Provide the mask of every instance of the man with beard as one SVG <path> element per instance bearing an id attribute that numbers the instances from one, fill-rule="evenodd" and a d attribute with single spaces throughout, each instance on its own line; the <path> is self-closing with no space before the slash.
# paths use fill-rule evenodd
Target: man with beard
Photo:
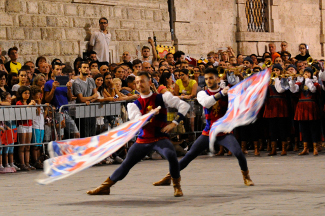
<path id="1" fill-rule="evenodd" d="M 188 164 L 209 147 L 209 134 L 211 125 L 224 115 L 226 113 L 228 104 L 228 99 L 227 94 L 229 87 L 221 89 L 219 85 L 220 81 L 217 70 L 214 68 L 210 68 L 205 70 L 205 81 L 208 88 L 206 91 L 200 91 L 197 96 L 198 102 L 203 106 L 206 118 L 206 126 L 203 131 L 199 138 L 195 141 L 191 148 L 183 158 L 179 161 L 180 171 L 186 168 Z M 245 185 L 249 186 L 253 186 L 254 184 L 250 178 L 246 159 L 244 155 L 241 150 L 240 146 L 233 134 L 231 133 L 227 134 L 221 133 L 217 135 L 217 137 L 215 145 L 218 144 L 225 147 L 231 151 L 237 158 L 241 169 Z M 154 186 L 170 185 L 171 181 L 171 176 L 169 172 L 164 178 L 157 182 L 153 183 Z"/>
<path id="2" fill-rule="evenodd" d="M 79 76 L 73 83 L 73 92 L 74 94 L 77 98 L 77 103 L 85 103 L 90 104 L 88 103 L 93 102 L 97 99 L 98 95 L 97 93 L 95 81 L 93 79 L 88 77 L 89 75 L 89 64 L 86 62 L 81 62 L 79 70 L 80 75 Z M 96 118 L 94 117 L 90 117 L 88 118 L 84 118 L 76 119 L 77 126 L 78 124 L 79 126 L 80 134 L 82 138 L 85 137 L 95 136 L 96 134 Z"/>

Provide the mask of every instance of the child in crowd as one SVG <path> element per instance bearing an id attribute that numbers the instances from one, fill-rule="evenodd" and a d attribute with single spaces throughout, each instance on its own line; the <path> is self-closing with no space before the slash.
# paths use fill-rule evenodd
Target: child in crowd
<path id="1" fill-rule="evenodd" d="M 31 142 L 32 134 L 32 120 L 19 120 L 21 121 L 17 121 L 18 125 L 18 133 L 19 143 L 22 144 L 28 144 Z M 24 171 L 27 171 L 33 170 L 37 169 L 29 164 L 30 156 L 30 146 L 27 146 L 23 145 L 25 146 L 20 146 L 18 147 L 18 151 L 20 162 L 20 169 Z M 35 101 L 30 99 L 30 89 L 26 86 L 22 86 L 18 89 L 17 94 L 17 100 L 16 105 L 36 105 Z"/>
<path id="2" fill-rule="evenodd" d="M 14 142 L 10 142 L 12 143 L 7 143 L 7 147 L 4 148 L 4 167 L 7 168 L 12 168 L 16 170 L 20 170 L 20 168 L 15 165 L 14 162 L 14 148 L 13 146 L 9 147 L 9 146 L 14 144 Z M 1 101 L 2 101 L 1 105 L 10 105 L 11 103 L 12 98 L 10 93 L 8 92 L 3 92 L 1 95 Z M 7 130 L 11 130 L 16 129 L 16 126 L 15 121 L 6 121 L 5 123 L 5 127 Z M 12 134 L 12 137 L 14 137 L 14 134 Z"/>
<path id="3" fill-rule="evenodd" d="M 44 118 L 47 114 L 47 109 L 43 110 L 45 109 L 42 107 L 37 107 L 36 112 L 36 116 L 33 116 L 32 135 L 32 143 L 43 143 L 44 133 Z M 43 145 L 34 145 L 33 147 L 32 145 L 31 153 L 32 159 L 35 163 L 34 165 L 36 169 L 43 169 L 43 165 L 42 164 L 39 160 L 41 155 L 41 146 Z M 34 100 L 37 105 L 40 105 L 42 100 L 42 89 L 38 86 L 33 85 L 30 89 L 32 99 Z"/>

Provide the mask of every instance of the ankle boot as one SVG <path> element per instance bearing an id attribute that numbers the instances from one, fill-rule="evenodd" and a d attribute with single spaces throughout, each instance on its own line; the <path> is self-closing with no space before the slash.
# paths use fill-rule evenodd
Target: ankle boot
<path id="1" fill-rule="evenodd" d="M 181 179 L 181 177 L 180 177 L 176 179 L 172 178 L 174 190 L 174 195 L 175 197 L 179 197 L 183 196 L 183 195 L 180 183 Z"/>
<path id="2" fill-rule="evenodd" d="M 228 150 L 227 156 L 232 156 L 232 152 L 231 154 L 230 150 Z"/>
<path id="3" fill-rule="evenodd" d="M 318 148 L 317 143 L 313 143 L 314 150 L 313 153 L 314 156 L 318 156 Z"/>
<path id="4" fill-rule="evenodd" d="M 318 142 L 317 145 L 317 151 L 320 152 L 322 151 L 322 146 L 321 142 Z"/>
<path id="5" fill-rule="evenodd" d="M 268 156 L 272 156 L 277 154 L 276 147 L 277 149 L 277 142 L 276 141 L 272 141 L 271 143 L 272 149 L 270 153 L 269 152 Z"/>
<path id="6" fill-rule="evenodd" d="M 216 156 L 224 156 L 224 147 L 220 145 L 220 149 L 218 153 L 217 152 Z"/>
<path id="7" fill-rule="evenodd" d="M 171 183 L 171 178 L 172 180 L 170 173 L 167 173 L 167 175 L 165 177 L 158 181 L 153 183 L 154 186 L 169 186 Z"/>
<path id="8" fill-rule="evenodd" d="M 252 180 L 250 178 L 249 174 L 249 170 L 245 171 L 241 171 L 243 176 L 244 182 L 245 185 L 248 186 L 254 186 L 254 184 Z"/>
<path id="9" fill-rule="evenodd" d="M 106 181 L 105 181 L 98 187 L 92 190 L 88 191 L 87 190 L 87 194 L 92 195 L 109 195 L 110 193 L 110 187 L 116 183 L 117 182 L 114 182 L 108 177 Z"/>
<path id="10" fill-rule="evenodd" d="M 298 142 L 295 142 L 294 148 L 293 151 L 295 152 L 299 151 Z"/>
<path id="11" fill-rule="evenodd" d="M 281 156 L 283 156 L 287 155 L 287 143 L 286 142 L 282 142 L 282 149 Z"/>
<path id="12" fill-rule="evenodd" d="M 244 154 L 248 154 L 247 147 L 247 142 L 246 141 L 242 141 L 241 143 L 241 147 L 242 151 Z"/>
<path id="13" fill-rule="evenodd" d="M 309 154 L 308 143 L 306 142 L 303 143 L 304 147 L 304 148 L 302 152 L 297 155 L 308 155 Z"/>
<path id="14" fill-rule="evenodd" d="M 255 150 L 254 155 L 256 156 L 260 156 L 259 147 L 258 142 L 254 141 L 254 148 Z"/>
<path id="15" fill-rule="evenodd" d="M 270 142 L 268 139 L 267 144 L 267 151 L 270 152 L 271 151 Z"/>
<path id="16" fill-rule="evenodd" d="M 263 142 L 260 138 L 258 142 L 259 144 L 259 151 L 263 151 Z"/>

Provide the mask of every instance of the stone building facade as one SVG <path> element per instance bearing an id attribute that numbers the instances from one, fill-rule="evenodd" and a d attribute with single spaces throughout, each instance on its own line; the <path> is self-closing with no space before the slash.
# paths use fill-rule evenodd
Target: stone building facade
<path id="1" fill-rule="evenodd" d="M 123 51 L 129 51 L 135 58 L 137 45 L 148 45 L 147 41 L 148 37 L 156 36 L 158 44 L 167 45 L 175 45 L 177 49 L 182 50 L 193 57 L 205 57 L 207 52 L 230 46 L 238 53 L 246 55 L 253 53 L 260 55 L 266 51 L 268 42 L 274 42 L 280 50 L 280 41 L 287 41 L 289 45 L 289 51 L 294 55 L 298 54 L 298 44 L 303 42 L 309 45 L 311 55 L 316 58 L 322 58 L 324 54 L 325 32 L 325 0 L 188 0 L 37 0 L 0 0 L 0 45 L 4 51 L 13 46 L 18 46 L 20 55 L 20 62 L 31 60 L 35 61 L 37 56 L 44 55 L 50 60 L 57 57 L 67 62 L 71 62 L 85 50 L 92 31 L 98 29 L 98 19 L 103 16 L 109 18 L 109 29 L 112 36 L 112 41 L 110 45 L 111 57 L 114 62 L 119 62 Z M 266 31 L 255 32 L 248 28 L 249 23 L 247 9 L 249 2 L 256 4 L 264 3 L 265 20 Z"/>

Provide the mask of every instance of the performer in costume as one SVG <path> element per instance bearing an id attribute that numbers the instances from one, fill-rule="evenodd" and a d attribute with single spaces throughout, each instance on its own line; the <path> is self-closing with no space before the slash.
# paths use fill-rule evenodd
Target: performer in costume
<path id="1" fill-rule="evenodd" d="M 309 154 L 308 142 L 313 142 L 314 152 L 313 151 L 314 156 L 318 156 L 317 143 L 321 140 L 320 135 L 321 135 L 320 118 L 320 113 L 319 108 L 317 103 L 318 99 L 317 95 L 320 91 L 320 85 L 313 82 L 313 70 L 309 67 L 305 68 L 303 78 L 305 79 L 301 82 L 296 82 L 293 80 L 289 81 L 290 86 L 290 90 L 293 94 L 299 92 L 299 100 L 296 109 L 295 113 L 294 120 L 298 121 L 304 147 L 303 151 L 298 155 L 305 155 Z"/>
<path id="2" fill-rule="evenodd" d="M 224 115 L 226 113 L 228 104 L 227 94 L 229 87 L 224 87 L 226 88 L 222 89 L 217 85 L 220 81 L 217 70 L 214 68 L 208 68 L 205 72 L 205 80 L 208 90 L 204 91 L 200 91 L 197 96 L 198 101 L 204 108 L 206 119 L 206 126 L 202 133 L 202 135 L 195 141 L 190 150 L 179 162 L 180 171 L 182 170 L 203 151 L 209 147 L 209 133 L 211 125 Z M 250 178 L 246 159 L 244 155 L 241 150 L 240 146 L 233 134 L 218 134 L 218 136 L 215 145 L 218 144 L 225 147 L 231 151 L 237 158 L 242 172 L 245 185 L 249 186 L 253 186 L 254 184 Z M 157 182 L 153 183 L 154 186 L 170 185 L 172 177 L 169 172 L 164 178 Z"/>
<path id="3" fill-rule="evenodd" d="M 277 141 L 278 140 L 282 142 L 282 149 L 281 156 L 288 154 L 286 149 L 287 143 L 288 127 L 289 129 L 288 123 L 289 119 L 288 118 L 288 106 L 287 104 L 288 100 L 284 88 L 282 88 L 280 79 L 277 77 L 273 79 L 272 78 L 269 86 L 265 104 L 265 108 L 263 116 L 268 123 L 269 132 L 271 144 L 272 149 L 268 156 L 276 155 Z M 276 76 L 280 76 L 283 72 L 283 68 L 278 63 L 272 66 L 272 71 Z"/>
<path id="4" fill-rule="evenodd" d="M 151 81 L 147 72 L 138 72 L 136 78 L 136 85 L 141 94 L 141 97 L 133 103 L 128 103 L 128 113 L 131 120 L 136 119 L 140 116 L 146 114 L 151 110 L 161 106 L 161 108 L 157 114 L 151 119 L 149 123 L 142 128 L 136 142 L 132 146 L 129 150 L 126 158 L 117 170 L 100 186 L 93 190 L 86 192 L 90 195 L 110 195 L 110 187 L 118 181 L 122 180 L 128 173 L 131 168 L 150 152 L 154 150 L 164 156 L 169 162 L 169 168 L 174 188 L 174 196 L 177 197 L 183 196 L 180 184 L 181 179 L 179 166 L 175 150 L 168 138 L 169 137 L 167 133 L 177 126 L 189 109 L 190 106 L 185 102 L 180 100 L 178 97 L 174 97 L 170 92 L 166 92 L 163 94 L 158 94 L 150 92 Z M 167 107 L 178 108 L 178 113 L 173 122 L 167 125 Z"/>

